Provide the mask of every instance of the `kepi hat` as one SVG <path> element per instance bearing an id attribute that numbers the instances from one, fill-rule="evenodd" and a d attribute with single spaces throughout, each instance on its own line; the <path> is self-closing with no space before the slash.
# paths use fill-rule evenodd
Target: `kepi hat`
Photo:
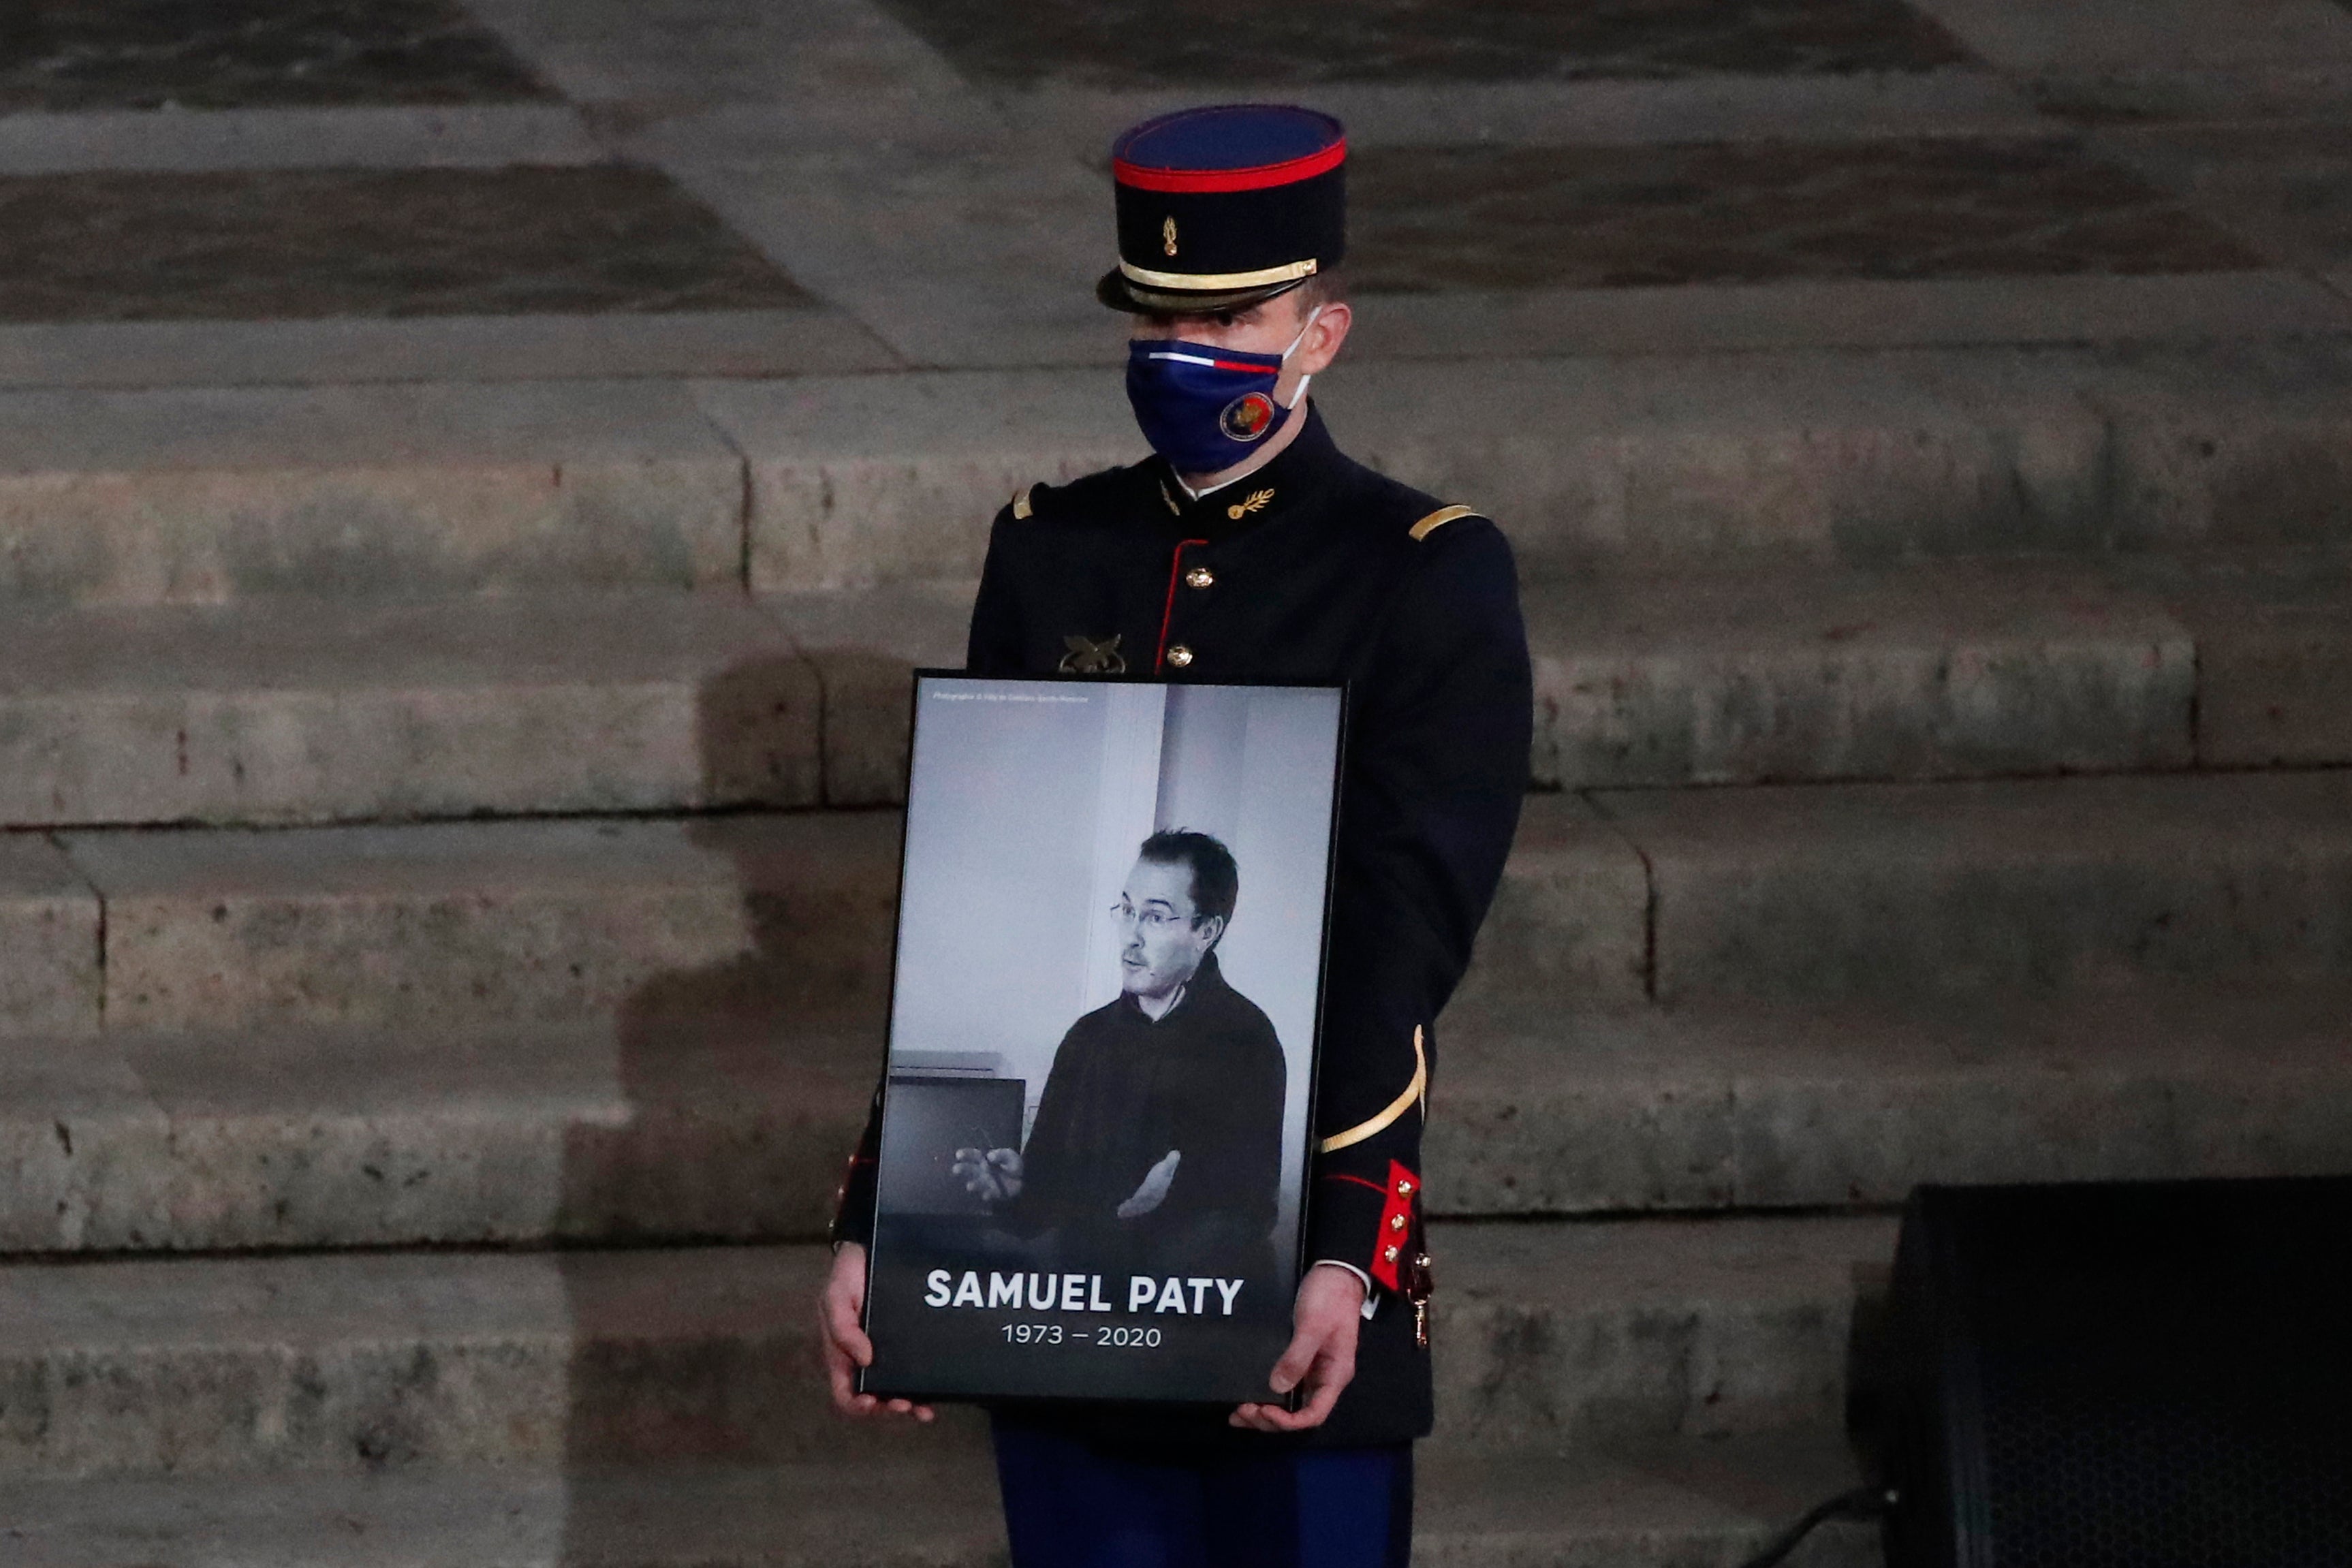
<path id="1" fill-rule="evenodd" d="M 1113 150 L 1119 263 L 1097 286 L 1102 303 L 1132 313 L 1177 314 L 1240 310 L 1292 289 L 1342 259 L 1345 248 L 1345 131 L 1339 120 L 1294 105 L 1241 104 L 1194 108 L 1152 119 L 1121 134 Z"/>

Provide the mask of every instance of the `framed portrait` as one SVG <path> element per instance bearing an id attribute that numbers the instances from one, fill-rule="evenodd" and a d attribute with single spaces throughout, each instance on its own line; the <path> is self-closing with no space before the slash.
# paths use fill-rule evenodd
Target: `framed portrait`
<path id="1" fill-rule="evenodd" d="M 1010 679 L 919 674 L 866 1319 L 876 1354 L 859 1386 L 879 1395 L 949 1399 L 1117 1399 L 1230 1404 L 1272 1398 L 1265 1380 L 1287 1341 L 1297 1283 L 1333 858 L 1344 700 L 1340 688 Z"/>

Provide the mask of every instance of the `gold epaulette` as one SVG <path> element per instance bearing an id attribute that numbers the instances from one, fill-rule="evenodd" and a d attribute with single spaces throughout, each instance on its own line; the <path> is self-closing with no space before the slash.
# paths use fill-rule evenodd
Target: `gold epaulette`
<path id="1" fill-rule="evenodd" d="M 1026 520 L 1032 516 L 1031 494 L 1035 487 L 1032 484 L 1024 487 L 1015 494 L 1011 502 L 1012 516 L 1016 520 Z"/>
<path id="2" fill-rule="evenodd" d="M 1417 1026 L 1412 1038 L 1416 1064 L 1415 1072 L 1402 1093 L 1375 1116 L 1343 1131 L 1323 1140 L 1317 1146 L 1318 1152 L 1328 1153 L 1371 1138 L 1393 1123 L 1418 1101 L 1426 1102 L 1427 1068 L 1422 1028 Z"/>
<path id="3" fill-rule="evenodd" d="M 1460 505 L 1453 505 L 1443 508 L 1422 518 L 1409 530 L 1410 537 L 1417 542 L 1425 540 L 1429 535 L 1448 523 L 1465 517 L 1481 515 L 1475 508 Z"/>

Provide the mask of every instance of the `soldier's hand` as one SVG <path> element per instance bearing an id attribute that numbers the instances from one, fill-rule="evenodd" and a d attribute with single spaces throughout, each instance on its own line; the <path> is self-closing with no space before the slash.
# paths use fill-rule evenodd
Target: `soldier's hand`
<path id="1" fill-rule="evenodd" d="M 882 1400 L 874 1395 L 854 1392 L 854 1369 L 872 1364 L 872 1345 L 859 1325 L 866 1275 L 865 1248 L 856 1243 L 845 1243 L 838 1250 L 818 1304 L 822 1347 L 834 1405 L 844 1415 L 866 1416 L 881 1414 L 908 1415 L 924 1424 L 935 1419 L 933 1408 L 903 1399 Z"/>
<path id="2" fill-rule="evenodd" d="M 1024 1163 L 1019 1152 L 1007 1148 L 988 1151 L 984 1155 L 978 1148 L 961 1148 L 955 1151 L 950 1173 L 964 1184 L 967 1190 L 990 1204 L 1011 1200 L 1017 1197 L 1023 1186 Z"/>
<path id="3" fill-rule="evenodd" d="M 1294 1338 L 1270 1373 L 1269 1385 L 1277 1395 L 1303 1387 L 1307 1397 L 1297 1413 L 1275 1404 L 1244 1404 L 1229 1416 L 1229 1425 L 1267 1432 L 1297 1432 L 1323 1425 L 1353 1374 L 1366 1287 L 1346 1268 L 1310 1267 L 1299 1288 L 1294 1313 Z"/>

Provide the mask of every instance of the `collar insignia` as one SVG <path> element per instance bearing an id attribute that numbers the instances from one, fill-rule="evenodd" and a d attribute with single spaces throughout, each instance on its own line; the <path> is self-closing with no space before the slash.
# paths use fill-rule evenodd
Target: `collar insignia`
<path id="1" fill-rule="evenodd" d="M 1275 493 L 1274 489 L 1268 488 L 1253 492 L 1244 500 L 1229 506 L 1226 510 L 1229 520 L 1239 521 L 1244 517 L 1264 510 L 1274 499 Z"/>
<path id="2" fill-rule="evenodd" d="M 1178 256 L 1178 232 L 1175 221 L 1171 215 L 1164 219 L 1161 231 L 1164 254 L 1171 258 Z"/>
<path id="3" fill-rule="evenodd" d="M 1118 651 L 1123 634 L 1116 634 L 1099 640 L 1078 635 L 1065 636 L 1064 642 L 1067 651 L 1056 668 L 1062 673 L 1087 675 L 1126 673 L 1128 666 L 1123 655 Z"/>

